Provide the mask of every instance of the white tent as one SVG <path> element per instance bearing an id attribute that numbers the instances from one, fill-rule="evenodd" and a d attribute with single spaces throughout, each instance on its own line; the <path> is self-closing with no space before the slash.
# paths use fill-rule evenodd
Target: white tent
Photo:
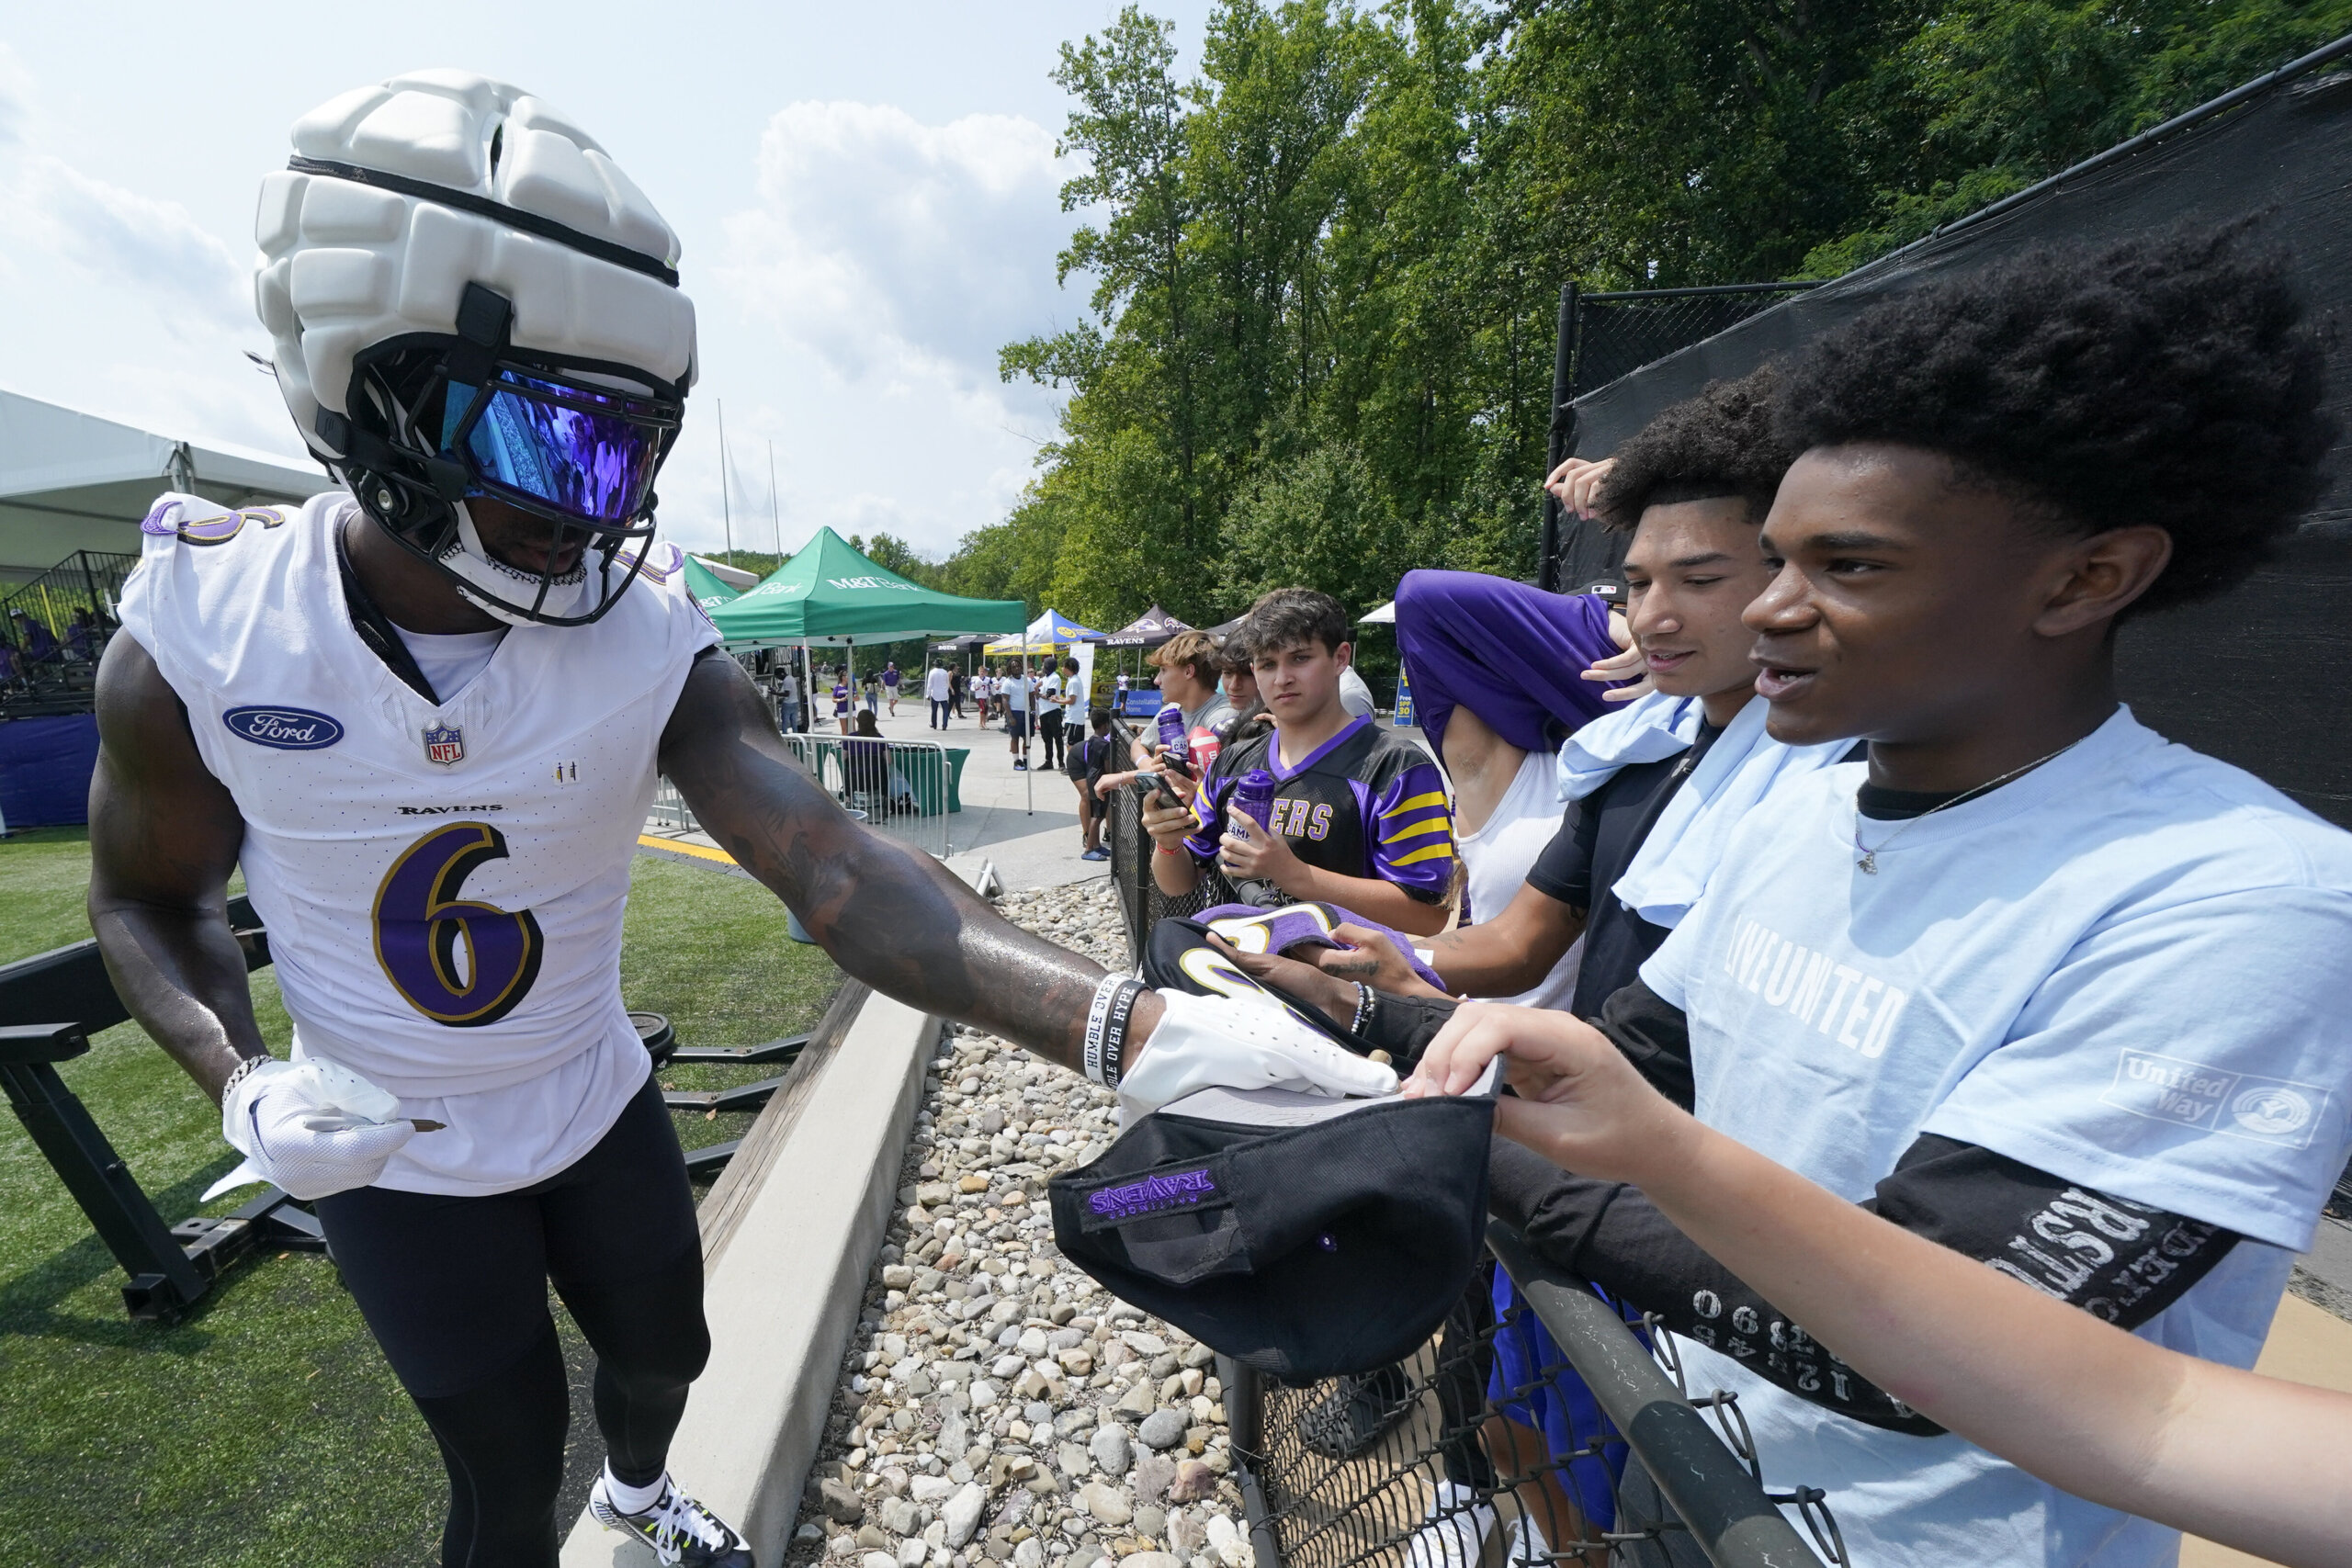
<path id="1" fill-rule="evenodd" d="M 316 466 L 216 443 L 179 439 L 0 389 L 0 582 L 28 581 L 78 550 L 135 553 L 139 547 L 138 525 L 157 494 L 166 490 L 188 491 L 230 506 L 298 502 L 332 487 L 333 481 Z"/>
<path id="2" fill-rule="evenodd" d="M 1395 601 L 1392 599 L 1362 616 L 1358 624 L 1371 625 L 1381 624 L 1394 624 L 1396 617 Z"/>
<path id="3" fill-rule="evenodd" d="M 694 556 L 694 559 L 725 584 L 741 592 L 755 585 L 760 580 L 757 574 L 705 557 Z"/>

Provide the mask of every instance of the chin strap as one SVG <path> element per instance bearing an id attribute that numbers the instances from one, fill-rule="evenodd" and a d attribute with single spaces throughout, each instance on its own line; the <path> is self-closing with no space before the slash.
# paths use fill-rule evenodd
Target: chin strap
<path id="1" fill-rule="evenodd" d="M 457 541 L 438 559 L 438 564 L 458 580 L 458 591 L 468 601 L 492 616 L 514 626 L 534 625 L 543 616 L 571 617 L 584 614 L 593 604 L 587 549 L 573 571 L 550 581 L 534 616 L 527 600 L 538 598 L 538 574 L 523 572 L 493 559 L 483 545 L 465 502 L 451 502 L 458 517 Z M 505 594 L 518 594 L 527 602 L 519 605 Z"/>

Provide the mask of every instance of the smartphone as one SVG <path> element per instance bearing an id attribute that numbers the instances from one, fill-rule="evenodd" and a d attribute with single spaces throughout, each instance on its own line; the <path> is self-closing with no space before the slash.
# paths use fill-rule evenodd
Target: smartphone
<path id="1" fill-rule="evenodd" d="M 1172 749 L 1162 750 L 1159 761 L 1161 773 L 1173 773 L 1189 781 L 1193 778 L 1192 769 L 1181 752 Z M 1182 808 L 1186 803 L 1169 790 L 1163 779 L 1154 774 L 1154 781 L 1159 801 L 1170 808 Z"/>

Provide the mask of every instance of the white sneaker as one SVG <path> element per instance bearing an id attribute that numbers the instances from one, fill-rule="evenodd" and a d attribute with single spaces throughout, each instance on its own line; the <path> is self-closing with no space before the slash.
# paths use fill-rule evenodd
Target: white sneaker
<path id="1" fill-rule="evenodd" d="M 1551 1548 L 1539 1525 L 1523 1509 L 1514 1513 L 1509 1526 L 1505 1554 L 1506 1568 L 1551 1568 L 1550 1559 Z"/>
<path id="2" fill-rule="evenodd" d="M 639 1540 L 651 1548 L 663 1568 L 752 1568 L 753 1557 L 741 1536 L 664 1476 L 662 1493 L 651 1506 L 639 1513 L 623 1513 L 609 1495 L 607 1476 L 600 1474 L 590 1494 L 590 1512 L 603 1526 Z"/>
<path id="3" fill-rule="evenodd" d="M 1423 1523 L 1408 1542 L 1401 1568 L 1476 1568 L 1486 1544 L 1499 1522 L 1496 1508 L 1472 1487 L 1447 1480 L 1434 1487 Z"/>

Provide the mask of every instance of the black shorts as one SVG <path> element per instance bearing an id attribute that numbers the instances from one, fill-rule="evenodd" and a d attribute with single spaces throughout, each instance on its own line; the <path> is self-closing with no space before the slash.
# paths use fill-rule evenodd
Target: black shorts
<path id="1" fill-rule="evenodd" d="M 1025 710 L 1010 710 L 1006 716 L 1007 732 L 1012 739 L 1023 739 L 1027 738 L 1029 715 Z"/>

